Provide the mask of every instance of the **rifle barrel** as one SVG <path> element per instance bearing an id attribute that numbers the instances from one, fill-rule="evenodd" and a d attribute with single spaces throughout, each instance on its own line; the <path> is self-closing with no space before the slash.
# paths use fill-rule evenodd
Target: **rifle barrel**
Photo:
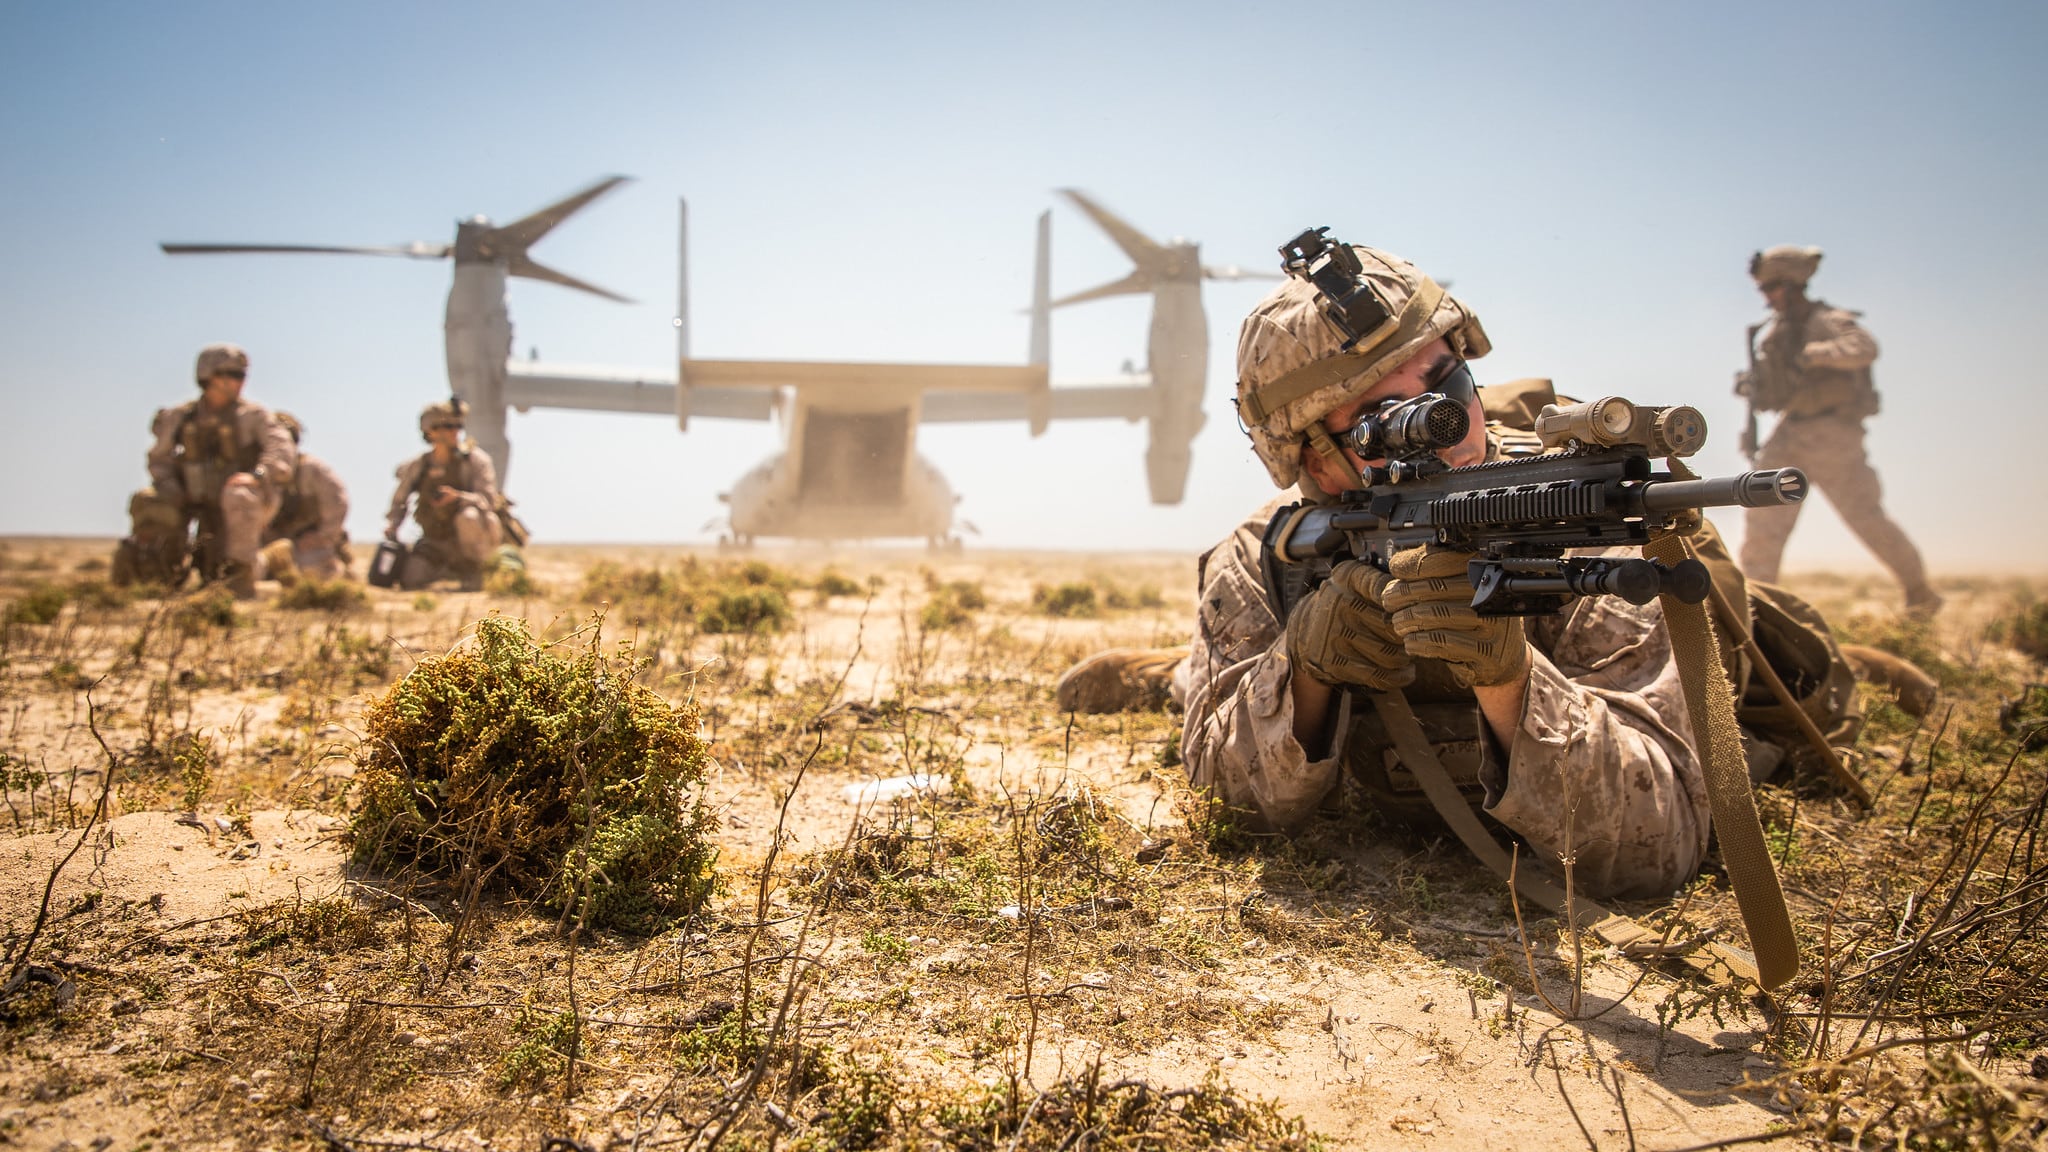
<path id="1" fill-rule="evenodd" d="M 1642 506 L 1650 514 L 1662 514 L 1691 509 L 1728 506 L 1767 507 L 1790 505 L 1802 502 L 1809 490 L 1808 480 L 1797 467 L 1744 472 L 1731 477 L 1671 481 L 1650 484 L 1643 489 Z"/>

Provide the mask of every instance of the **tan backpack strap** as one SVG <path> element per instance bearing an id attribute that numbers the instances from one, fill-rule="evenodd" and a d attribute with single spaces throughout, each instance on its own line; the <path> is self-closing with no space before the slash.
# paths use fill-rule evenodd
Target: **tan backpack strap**
<path id="1" fill-rule="evenodd" d="M 1426 277 L 1402 309 L 1396 330 L 1387 338 L 1368 346 L 1355 347 L 1349 351 L 1311 362 L 1283 375 L 1265 386 L 1248 391 L 1240 401 L 1242 417 L 1247 426 L 1254 427 L 1264 424 L 1271 415 L 1327 386 L 1343 381 L 1363 370 L 1362 357 L 1380 347 L 1397 347 L 1415 337 L 1432 318 L 1443 300 L 1444 291 L 1436 282 Z"/>
<path id="2" fill-rule="evenodd" d="M 1722 984 L 1736 977 L 1759 983 L 1757 964 L 1747 952 L 1715 942 L 1677 952 L 1666 950 L 1663 935 L 1576 893 L 1570 895 L 1536 871 L 1515 868 L 1506 850 L 1489 834 L 1443 767 L 1403 694 L 1397 690 L 1369 694 L 1402 762 L 1416 777 L 1434 807 L 1469 850 L 1505 881 L 1512 876 L 1515 892 L 1561 917 L 1568 917 L 1576 930 L 1589 931 L 1631 959 L 1675 958 L 1710 981 Z"/>
<path id="3" fill-rule="evenodd" d="M 1724 863 L 1756 956 L 1760 985 L 1768 991 L 1795 977 L 1799 964 L 1797 942 L 1755 806 L 1730 691 L 1711 620 L 1703 603 L 1687 604 L 1668 594 L 1659 597 L 1691 719 L 1696 754 L 1700 756 L 1716 834 L 1719 838 Z M 1692 557 L 1684 536 L 1672 531 L 1653 540 L 1642 550 L 1647 558 L 1672 566 Z"/>

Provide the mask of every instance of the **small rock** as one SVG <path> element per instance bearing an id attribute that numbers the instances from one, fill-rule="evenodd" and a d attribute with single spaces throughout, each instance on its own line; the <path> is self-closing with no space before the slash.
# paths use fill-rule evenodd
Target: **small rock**
<path id="1" fill-rule="evenodd" d="M 185 846 L 181 844 L 173 844 L 171 847 L 173 851 L 181 852 L 185 850 Z"/>
<path id="2" fill-rule="evenodd" d="M 268 1093 L 261 1090 L 251 1090 L 247 1096 L 248 1101 L 253 1104 L 258 1104 L 262 1103 L 268 1099 Z"/>
<path id="3" fill-rule="evenodd" d="M 347 1125 L 351 1119 L 350 1113 L 340 1113 L 334 1114 L 331 1119 L 332 1124 L 337 1125 Z"/>
<path id="4" fill-rule="evenodd" d="M 141 1010 L 141 1006 L 135 998 L 125 997 L 116 1000 L 110 1007 L 110 1014 L 117 1017 L 138 1014 Z"/>
<path id="5" fill-rule="evenodd" d="M 267 1068 L 261 1068 L 253 1071 L 248 1078 L 252 1084 L 262 1084 L 276 1078 L 278 1074 L 275 1070 Z"/>
<path id="6" fill-rule="evenodd" d="M 435 1107 L 430 1106 L 422 1109 L 419 1113 L 419 1119 L 424 1123 L 432 1123 L 438 1120 L 440 1113 L 439 1109 Z"/>
<path id="7" fill-rule="evenodd" d="M 1136 861 L 1140 863 L 1153 863 L 1165 857 L 1171 849 L 1171 840 L 1147 839 L 1141 843 L 1135 855 Z"/>
<path id="8" fill-rule="evenodd" d="M 410 1047 L 418 1044 L 418 1035 L 410 1031 L 400 1031 L 394 1037 L 394 1043 L 401 1047 Z"/>
<path id="9" fill-rule="evenodd" d="M 231 1088 L 238 1089 L 245 1089 L 250 1087 L 250 1082 L 246 1079 L 238 1075 L 231 1075 L 227 1081 L 227 1085 Z"/>
<path id="10" fill-rule="evenodd" d="M 690 942 L 694 945 L 702 945 L 708 942 L 708 936 L 702 932 L 691 933 Z"/>
<path id="11" fill-rule="evenodd" d="M 91 1143 L 91 1148 L 96 1152 L 103 1152 L 114 1143 L 114 1137 L 106 1135 L 102 1135 L 94 1139 Z"/>

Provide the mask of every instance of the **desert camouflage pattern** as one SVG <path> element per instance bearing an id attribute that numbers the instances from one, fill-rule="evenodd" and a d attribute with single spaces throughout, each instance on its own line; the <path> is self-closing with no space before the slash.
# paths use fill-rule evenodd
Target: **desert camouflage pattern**
<path id="1" fill-rule="evenodd" d="M 1689 721 L 1669 638 L 1656 604 L 1638 607 L 1611 596 L 1579 600 L 1561 616 L 1530 621 L 1531 667 L 1525 712 L 1511 748 L 1496 746 L 1468 693 L 1464 696 L 1465 740 L 1476 742 L 1476 771 L 1482 811 L 1521 836 L 1553 867 L 1566 850 L 1574 852 L 1576 884 L 1595 897 L 1652 897 L 1667 894 L 1693 877 L 1707 849 L 1710 816 L 1700 763 L 1688 745 Z M 1260 577 L 1260 540 L 1271 514 L 1301 494 L 1292 491 L 1251 515 L 1205 558 L 1196 636 L 1186 668 L 1187 708 L 1181 748 L 1193 783 L 1277 830 L 1302 825 L 1337 786 L 1346 759 L 1384 762 L 1391 748 L 1365 748 L 1342 732 L 1334 747 L 1304 747 L 1294 736 L 1285 630 L 1267 599 Z M 1417 680 L 1446 681 L 1449 673 L 1423 662 Z"/>
<path id="2" fill-rule="evenodd" d="M 246 375 L 250 363 L 248 355 L 244 349 L 232 343 L 215 343 L 207 346 L 200 351 L 195 360 L 195 380 L 202 384 L 215 376 L 225 373 L 240 373 Z"/>
<path id="3" fill-rule="evenodd" d="M 301 453 L 291 483 L 285 486 L 280 509 L 265 534 L 266 547 L 271 541 L 288 541 L 293 566 L 299 573 L 324 579 L 335 579 L 345 574 L 348 556 L 345 525 L 349 504 L 345 485 L 330 464 L 315 455 Z"/>
<path id="4" fill-rule="evenodd" d="M 1237 351 L 1239 412 L 1256 451 L 1278 488 L 1294 485 L 1299 477 L 1304 431 L 1332 410 L 1364 393 L 1426 345 L 1447 338 L 1458 355 L 1469 360 L 1485 356 L 1492 348 L 1476 314 L 1446 292 L 1431 314 L 1404 337 L 1362 353 L 1343 353 L 1343 334 L 1321 313 L 1319 292 L 1305 280 L 1290 278 L 1253 309 L 1241 327 Z M 1347 354 L 1357 360 L 1357 372 L 1283 405 L 1261 418 L 1253 398 L 1284 376 L 1311 363 Z M 1419 268 L 1394 254 L 1354 245 L 1368 277 L 1398 314 L 1417 294 L 1427 280 Z"/>
<path id="5" fill-rule="evenodd" d="M 420 551 L 469 570 L 480 569 L 503 541 L 503 530 L 495 510 L 500 500 L 493 461 L 483 449 L 470 444 L 459 450 L 447 464 L 438 463 L 431 450 L 406 462 L 397 469 L 397 486 L 387 513 L 387 535 L 395 538 L 409 511 L 420 528 L 426 548 Z M 456 491 L 456 499 L 448 506 L 436 506 L 433 499 L 443 485 Z"/>
<path id="6" fill-rule="evenodd" d="M 1816 272 L 1824 252 L 1819 248 L 1794 245 L 1780 245 L 1754 253 L 1751 260 L 1750 273 L 1758 284 L 1775 282 L 1808 283 Z"/>
<path id="7" fill-rule="evenodd" d="M 216 412 L 198 399 L 157 412 L 152 423 L 152 445 L 146 457 L 151 480 L 150 501 L 179 510 L 181 523 L 189 516 L 219 515 L 222 559 L 230 571 L 240 576 L 240 591 L 250 592 L 264 531 L 281 506 L 282 486 L 291 482 L 298 454 L 289 434 L 264 406 L 242 398 L 230 409 Z M 259 476 L 255 486 L 229 487 L 226 482 L 239 473 Z"/>

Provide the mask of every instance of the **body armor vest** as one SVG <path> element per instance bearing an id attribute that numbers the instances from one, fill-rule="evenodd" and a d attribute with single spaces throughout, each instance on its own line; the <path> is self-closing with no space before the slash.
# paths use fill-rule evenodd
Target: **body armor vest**
<path id="1" fill-rule="evenodd" d="M 205 505 L 217 505 L 227 478 L 237 473 L 254 471 L 262 447 L 255 442 L 241 443 L 239 437 L 239 407 L 221 413 L 202 403 L 197 403 L 181 425 L 177 436 L 180 476 L 188 501 Z"/>
<path id="2" fill-rule="evenodd" d="M 457 451 L 445 464 L 438 461 L 433 451 L 425 452 L 421 459 L 422 468 L 414 490 L 415 500 L 413 513 L 424 537 L 437 542 L 453 540 L 455 536 L 454 517 L 459 509 L 457 505 L 437 506 L 432 502 L 442 486 L 464 492 L 473 491 L 468 449 Z"/>
<path id="3" fill-rule="evenodd" d="M 1870 367 L 1848 369 L 1797 367 L 1798 359 L 1805 346 L 1808 326 L 1815 313 L 1830 308 L 1822 301 L 1807 301 L 1802 308 L 1774 319 L 1762 345 L 1762 389 L 1751 396 L 1756 407 L 1763 411 L 1781 411 L 1786 418 L 1801 419 L 1824 417 L 1860 420 L 1876 414 L 1881 409 Z"/>

